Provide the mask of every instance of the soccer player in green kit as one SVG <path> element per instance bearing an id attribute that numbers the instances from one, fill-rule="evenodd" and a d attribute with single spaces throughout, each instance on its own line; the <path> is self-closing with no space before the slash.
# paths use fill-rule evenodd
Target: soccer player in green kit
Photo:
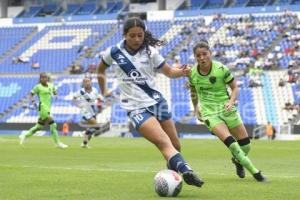
<path id="1" fill-rule="evenodd" d="M 220 139 L 227 147 L 233 155 L 232 161 L 235 165 L 237 175 L 241 178 L 245 177 L 244 167 L 248 170 L 258 182 L 264 182 L 267 180 L 257 168 L 253 164 L 247 156 L 250 150 L 250 140 L 237 109 L 234 104 L 238 95 L 238 88 L 234 78 L 226 66 L 219 62 L 212 60 L 211 53 L 208 42 L 202 39 L 193 49 L 195 60 L 196 58 L 197 64 L 192 69 L 189 79 L 189 83 L 191 92 L 191 98 L 193 103 L 195 114 L 203 121 L 210 131 Z M 227 91 L 227 84 L 231 89 L 231 96 Z"/>
<path id="2" fill-rule="evenodd" d="M 30 96 L 30 101 L 34 104 L 33 96 L 38 94 L 39 100 L 38 110 L 39 114 L 38 123 L 33 127 L 26 133 L 19 136 L 21 145 L 24 143 L 25 139 L 30 137 L 37 132 L 37 131 L 42 129 L 46 123 L 50 125 L 50 131 L 54 141 L 57 147 L 62 148 L 67 148 L 68 146 L 61 142 L 60 142 L 57 130 L 57 125 L 54 121 L 52 117 L 50 115 L 51 103 L 53 94 L 54 95 L 56 95 L 56 90 L 52 83 L 49 82 L 49 78 L 47 74 L 41 72 L 40 77 L 40 83 L 35 86 L 32 90 Z"/>

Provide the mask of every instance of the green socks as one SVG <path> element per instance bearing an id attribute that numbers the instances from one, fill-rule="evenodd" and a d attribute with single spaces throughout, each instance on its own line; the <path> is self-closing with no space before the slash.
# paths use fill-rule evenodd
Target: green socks
<path id="1" fill-rule="evenodd" d="M 37 124 L 31 128 L 25 135 L 26 138 L 30 137 L 37 132 L 37 131 L 42 129 L 43 127 L 43 125 Z"/>
<path id="2" fill-rule="evenodd" d="M 247 138 L 240 139 L 237 141 L 239 145 L 244 152 L 246 156 L 247 156 L 249 152 L 251 147 L 250 146 L 250 139 L 249 137 L 245 137 Z"/>
<path id="3" fill-rule="evenodd" d="M 228 148 L 229 148 L 231 152 L 234 156 L 239 162 L 243 167 L 244 167 L 252 174 L 258 173 L 259 171 L 252 163 L 250 159 L 246 156 L 244 152 L 237 142 L 233 142 Z M 249 144 L 248 151 L 249 153 L 250 147 L 249 149 L 250 145 Z M 245 149 L 247 150 L 246 147 Z M 248 146 L 247 144 L 246 146 Z"/>
<path id="4" fill-rule="evenodd" d="M 251 147 L 250 144 L 248 144 L 246 145 L 241 146 L 240 144 L 240 147 L 243 151 L 245 154 L 245 156 L 247 156 L 249 152 Z"/>
<path id="5" fill-rule="evenodd" d="M 51 125 L 50 123 L 50 131 L 53 139 L 56 145 L 57 144 L 60 142 L 59 139 L 58 133 L 57 130 L 57 125 L 56 123 L 52 123 Z M 29 130 L 25 135 L 25 138 L 31 137 L 34 134 L 39 130 L 41 130 L 43 127 L 43 125 L 37 124 Z"/>
<path id="6" fill-rule="evenodd" d="M 57 144 L 60 142 L 59 139 L 58 133 L 57 130 L 57 124 L 56 123 L 52 123 L 50 126 L 50 131 L 53 139 L 56 145 Z"/>

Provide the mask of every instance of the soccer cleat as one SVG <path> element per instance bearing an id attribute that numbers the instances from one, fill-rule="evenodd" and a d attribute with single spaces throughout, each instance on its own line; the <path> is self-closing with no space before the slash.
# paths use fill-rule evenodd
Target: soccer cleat
<path id="1" fill-rule="evenodd" d="M 203 182 L 193 171 L 187 171 L 182 174 L 182 175 L 185 182 L 189 185 L 193 185 L 199 187 L 200 187 L 204 184 L 204 180 Z"/>
<path id="2" fill-rule="evenodd" d="M 261 174 L 261 171 L 260 171 L 257 173 L 253 174 L 253 177 L 257 180 L 255 181 L 262 182 L 267 182 L 267 178 Z"/>
<path id="3" fill-rule="evenodd" d="M 81 146 L 83 148 L 88 148 L 86 149 L 92 148 L 87 144 L 82 143 Z"/>
<path id="4" fill-rule="evenodd" d="M 21 134 L 20 136 L 19 134 L 20 144 L 21 145 L 23 145 L 25 141 L 26 138 L 25 135 Z"/>
<path id="5" fill-rule="evenodd" d="M 63 149 L 68 148 L 68 145 L 65 144 L 61 142 L 60 141 L 57 145 L 57 147 Z"/>
<path id="6" fill-rule="evenodd" d="M 233 158 L 231 159 L 233 164 L 235 165 L 236 169 L 236 173 L 239 178 L 244 178 L 245 176 L 245 171 L 243 167 L 240 163 L 237 162 L 235 158 Z"/>

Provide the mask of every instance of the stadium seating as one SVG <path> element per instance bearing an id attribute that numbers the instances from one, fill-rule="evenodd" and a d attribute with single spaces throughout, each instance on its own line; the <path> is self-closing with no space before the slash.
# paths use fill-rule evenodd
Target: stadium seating
<path id="1" fill-rule="evenodd" d="M 0 63 L 0 72 L 21 73 L 34 73 L 46 71 L 49 72 L 60 72 L 65 70 L 81 55 L 78 51 L 82 46 L 86 46 L 90 47 L 100 39 L 111 29 L 112 25 L 110 22 L 105 24 L 78 25 L 62 26 L 52 26 L 46 27 L 37 34 L 10 57 L 6 58 L 3 62 Z M 29 62 L 12 64 L 12 57 L 21 57 L 30 57 Z M 32 62 L 39 62 L 40 68 L 38 69 L 32 68 Z"/>
<path id="2" fill-rule="evenodd" d="M 263 67 L 266 60 L 276 64 L 282 70 L 278 71 L 266 71 L 256 77 L 264 85 L 259 87 L 249 87 L 249 81 L 253 78 L 251 74 L 237 77 L 240 87 L 238 108 L 245 123 L 250 125 L 263 124 L 269 121 L 273 124 L 286 124 L 293 114 L 283 109 L 284 105 L 287 101 L 299 103 L 299 84 L 287 84 L 283 87 L 278 87 L 279 79 L 287 74 L 287 70 L 292 60 L 299 60 L 299 54 L 286 53 L 286 49 L 297 48 L 298 40 L 291 37 L 299 35 L 299 30 L 297 16 L 281 14 L 245 15 L 226 16 L 218 15 L 207 17 L 203 16 L 191 17 L 183 17 L 167 20 L 147 21 L 147 28 L 152 31 L 154 37 L 166 40 L 166 45 L 159 48 L 162 55 L 166 58 L 168 63 L 172 64 L 172 58 L 176 55 L 180 56 L 181 63 L 194 63 L 192 47 L 201 39 L 208 39 L 214 58 L 221 61 L 233 71 L 243 71 L 250 67 Z M 26 42 L 11 55 L 5 57 L 0 63 L 0 72 L 7 74 L 37 73 L 45 71 L 58 74 L 66 71 L 74 62 L 78 62 L 87 70 L 89 65 L 97 65 L 100 60 L 100 55 L 106 48 L 119 42 L 122 38 L 121 23 L 118 28 L 117 22 L 104 22 L 98 23 L 85 23 L 57 25 L 47 25 L 31 37 L 27 38 Z M 62 122 L 69 120 L 80 122 L 81 118 L 79 111 L 71 102 L 73 93 L 80 88 L 82 76 L 58 76 L 55 82 L 59 90 L 59 98 L 54 101 L 52 112 L 57 122 Z M 173 118 L 176 122 L 191 114 L 192 108 L 189 91 L 184 86 L 188 79 L 184 78 L 170 80 L 158 74 L 156 81 L 165 96 L 171 103 Z M 58 12 L 59 8 L 54 6 L 31 7 L 28 11 L 22 13 L 19 17 L 29 17 L 36 16 L 40 13 L 52 13 L 52 15 L 81 15 L 120 12 L 126 5 L 119 2 L 108 2 L 106 11 L 92 2 L 87 2 L 82 4 L 69 4 L 67 10 L 63 12 Z M 30 80 L 25 78 L 23 83 L 21 78 L 5 78 L 1 76 L 0 81 L 0 97 L 6 99 L 0 107 L 0 114 L 10 108 L 26 96 L 37 81 L 37 78 Z M 0 32 L 6 37 L 13 37 L 9 40 L 5 40 L 0 49 L 0 56 L 27 37 L 35 28 L 12 27 L 14 28 L 1 28 Z M 36 122 L 36 110 L 20 106 L 0 120 L 4 122 Z M 121 108 L 119 103 L 115 102 L 107 109 L 106 113 L 113 125 L 128 124 L 126 112 Z M 224 1 L 214 0 L 191 1 L 191 6 L 195 9 L 202 9 L 223 7 Z M 251 6 L 264 5 L 272 1 L 242 0 L 237 0 L 230 6 Z M 12 64 L 12 58 L 22 56 L 29 57 L 30 62 Z M 86 56 L 82 47 L 94 47 L 92 56 Z M 40 68 L 35 70 L 31 66 L 33 62 L 39 62 Z M 273 1 L 275 5 L 288 3 L 286 0 Z M 113 75 L 108 80 L 111 89 L 114 81 Z M 193 124 L 198 123 L 194 118 L 186 122 Z M 112 73 L 115 69 L 109 68 L 107 72 Z M 295 5 L 300 1 L 290 1 Z M 13 31 L 17 34 L 8 34 Z M 283 31 L 288 29 L 288 34 Z M 287 95 L 275 95 L 283 93 Z"/>
<path id="3" fill-rule="evenodd" d="M 12 28 L 14 27 L 11 27 L 7 28 L 0 28 L 0 33 L 1 37 L 0 42 L 1 40 L 0 52 L 0 56 L 10 50 L 16 45 L 21 42 L 23 38 L 24 38 L 36 28 L 32 27 L 20 27 Z"/>
<path id="4" fill-rule="evenodd" d="M 1 100 L 0 109 L 0 113 L 4 113 L 7 109 L 12 107 L 15 104 L 20 101 L 29 94 L 35 83 L 36 84 L 37 83 L 37 79 L 33 77 L 29 78 L 17 77 L 19 78 L 11 77 L 1 77 L 0 80 L 0 96 Z"/>

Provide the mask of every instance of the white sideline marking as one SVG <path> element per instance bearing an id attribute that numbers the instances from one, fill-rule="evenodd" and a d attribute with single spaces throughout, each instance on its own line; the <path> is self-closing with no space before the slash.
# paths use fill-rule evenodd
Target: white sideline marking
<path id="1" fill-rule="evenodd" d="M 37 166 L 19 165 L 16 166 L 12 165 L 0 165 L 0 167 L 17 168 L 30 168 L 43 169 L 60 170 L 70 170 L 87 171 L 99 171 L 106 172 L 104 171 L 111 172 L 126 172 L 137 173 L 135 172 L 144 173 L 154 173 L 157 171 L 150 170 L 146 170 L 126 169 L 122 169 L 104 168 L 84 168 L 66 167 L 55 167 Z"/>
<path id="2" fill-rule="evenodd" d="M 13 138 L 9 139 L 11 138 L 1 138 L 0 136 L 0 142 L 15 142 L 19 140 L 15 138 Z"/>
<path id="3" fill-rule="evenodd" d="M 64 167 L 54 167 L 38 166 L 18 165 L 19 166 L 9 165 L 0 165 L 0 167 L 17 168 L 29 168 L 34 169 L 32 168 L 41 169 L 60 170 L 71 170 L 86 171 L 90 171 L 109 172 L 116 172 L 135 173 L 155 173 L 159 170 L 156 171 L 152 170 L 148 170 L 130 169 L 123 169 L 103 168 L 84 168 Z M 269 175 L 266 177 L 281 178 L 292 179 L 296 179 L 300 178 L 300 175 L 292 175 L 294 176 L 288 175 L 282 175 L 284 176 L 276 175 L 270 175 L 266 174 Z M 232 173 L 228 174 L 224 173 L 211 173 L 209 172 L 205 174 L 211 175 L 222 176 L 236 176 Z"/>

